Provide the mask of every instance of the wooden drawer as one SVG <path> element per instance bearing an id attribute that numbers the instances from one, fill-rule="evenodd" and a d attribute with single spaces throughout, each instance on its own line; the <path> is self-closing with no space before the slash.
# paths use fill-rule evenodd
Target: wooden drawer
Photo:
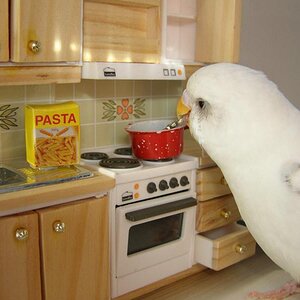
<path id="1" fill-rule="evenodd" d="M 227 226 L 207 232 L 207 233 L 197 235 L 195 245 L 195 258 L 197 262 L 207 267 L 217 271 L 243 260 L 255 254 L 256 243 L 246 227 L 236 224 L 232 224 Z"/>
<path id="2" fill-rule="evenodd" d="M 199 201 L 204 201 L 215 198 L 221 196 L 230 194 L 231 192 L 227 183 L 221 171 L 218 167 L 214 167 L 210 168 L 197 170 L 197 199 Z"/>
<path id="3" fill-rule="evenodd" d="M 203 232 L 224 226 L 234 222 L 242 218 L 241 217 L 238 208 L 232 195 L 229 195 L 221 197 L 208 201 L 204 201 L 198 202 L 197 208 L 196 221 L 196 230 L 199 232 Z"/>

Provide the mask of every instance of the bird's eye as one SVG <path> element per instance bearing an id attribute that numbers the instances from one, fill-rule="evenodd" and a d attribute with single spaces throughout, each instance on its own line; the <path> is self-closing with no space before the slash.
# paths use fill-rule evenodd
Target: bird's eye
<path id="1" fill-rule="evenodd" d="M 205 101 L 201 99 L 197 101 L 199 102 L 198 103 L 201 109 L 203 109 L 203 108 L 205 105 Z"/>

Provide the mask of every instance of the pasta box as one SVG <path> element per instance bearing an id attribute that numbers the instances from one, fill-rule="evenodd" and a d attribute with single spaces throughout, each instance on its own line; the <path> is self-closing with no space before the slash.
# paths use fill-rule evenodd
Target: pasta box
<path id="1" fill-rule="evenodd" d="M 78 103 L 71 101 L 55 104 L 33 105 L 27 105 L 25 108 L 25 127 L 26 149 L 26 158 L 29 164 L 34 168 L 71 165 L 79 163 L 80 155 L 79 156 L 80 146 L 80 116 Z"/>

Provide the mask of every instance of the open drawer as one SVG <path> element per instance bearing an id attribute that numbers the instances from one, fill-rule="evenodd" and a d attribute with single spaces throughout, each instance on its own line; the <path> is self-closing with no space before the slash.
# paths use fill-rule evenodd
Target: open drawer
<path id="1" fill-rule="evenodd" d="M 247 228 L 241 225 L 236 224 L 233 224 L 220 228 L 201 234 L 196 235 L 195 248 L 195 261 L 207 267 L 217 271 L 243 260 L 255 254 L 256 243 Z"/>

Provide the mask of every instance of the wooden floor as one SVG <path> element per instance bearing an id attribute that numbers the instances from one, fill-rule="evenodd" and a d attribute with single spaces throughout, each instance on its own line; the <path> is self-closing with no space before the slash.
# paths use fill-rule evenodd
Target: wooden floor
<path id="1" fill-rule="evenodd" d="M 248 299 L 248 293 L 255 290 L 262 291 L 267 291 L 281 287 L 288 281 L 293 279 L 276 265 L 258 248 L 255 256 L 248 259 L 235 265 L 218 272 L 207 270 L 174 283 L 143 296 L 134 299 L 139 300 L 200 300 L 204 299 L 213 300 L 233 300 Z M 300 295 L 294 295 L 287 299 L 291 300 L 300 299 Z"/>

